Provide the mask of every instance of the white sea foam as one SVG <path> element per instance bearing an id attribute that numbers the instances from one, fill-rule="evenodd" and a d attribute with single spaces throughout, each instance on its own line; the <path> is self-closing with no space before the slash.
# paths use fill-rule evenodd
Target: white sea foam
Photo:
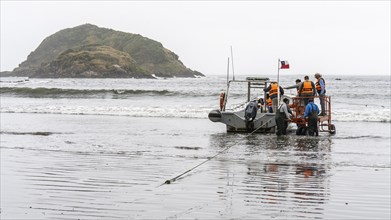
<path id="1" fill-rule="evenodd" d="M 371 122 L 391 122 L 390 114 L 390 109 L 384 109 L 378 110 L 375 112 L 371 111 L 353 110 L 349 110 L 343 109 L 341 110 L 337 110 L 333 112 L 332 116 L 332 120 L 339 121 L 350 121 Z"/>
<path id="2" fill-rule="evenodd" d="M 97 106 L 93 107 L 89 106 L 36 106 L 22 107 L 1 107 L 1 113 L 30 113 L 53 114 L 58 114 L 81 115 L 106 115 L 121 116 L 144 117 L 164 117 L 168 118 L 172 117 L 183 118 L 206 118 L 209 112 L 209 108 L 194 108 L 193 106 L 179 107 L 164 108 L 146 107 L 107 107 Z"/>

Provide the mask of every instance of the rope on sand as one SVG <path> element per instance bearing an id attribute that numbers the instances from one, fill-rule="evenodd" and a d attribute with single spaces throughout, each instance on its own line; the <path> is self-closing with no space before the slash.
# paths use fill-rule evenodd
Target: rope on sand
<path id="1" fill-rule="evenodd" d="M 159 187 L 166 184 L 170 184 L 174 182 L 179 178 L 195 169 L 200 166 L 211 160 L 224 152 L 225 152 L 235 145 L 232 145 L 227 147 L 223 150 L 199 164 L 186 171 L 179 175 L 173 178 L 166 180 L 165 182 L 158 186 Z M 256 129 L 246 136 L 244 137 L 246 138 L 250 136 L 256 132 L 258 130 L 275 118 L 272 118 L 267 121 L 267 122 L 260 126 Z"/>

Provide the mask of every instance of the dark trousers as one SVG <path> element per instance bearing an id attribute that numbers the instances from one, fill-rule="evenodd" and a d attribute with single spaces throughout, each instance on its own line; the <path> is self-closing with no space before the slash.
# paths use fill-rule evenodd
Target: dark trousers
<path id="1" fill-rule="evenodd" d="M 275 133 L 279 136 L 282 135 L 286 135 L 287 133 L 288 122 L 286 117 L 285 113 L 281 113 L 278 109 L 277 112 L 275 113 L 275 117 L 277 128 L 277 132 Z"/>
<path id="2" fill-rule="evenodd" d="M 314 135 L 318 136 L 318 116 L 316 111 L 313 111 L 308 118 L 308 133 L 310 136 L 314 136 Z"/>

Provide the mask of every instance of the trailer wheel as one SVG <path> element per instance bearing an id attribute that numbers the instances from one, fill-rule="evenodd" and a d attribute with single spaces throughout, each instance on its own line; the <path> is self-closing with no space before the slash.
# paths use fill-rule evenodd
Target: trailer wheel
<path id="1" fill-rule="evenodd" d="M 334 124 L 330 124 L 329 127 L 329 133 L 331 134 L 335 134 L 336 132 L 336 128 Z"/>

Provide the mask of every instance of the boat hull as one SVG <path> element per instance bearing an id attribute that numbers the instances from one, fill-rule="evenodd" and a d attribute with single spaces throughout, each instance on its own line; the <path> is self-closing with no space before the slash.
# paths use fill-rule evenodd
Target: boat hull
<path id="1" fill-rule="evenodd" d="M 214 122 L 220 122 L 226 125 L 227 132 L 251 132 L 255 131 L 261 133 L 271 133 L 275 132 L 276 123 L 275 120 L 275 114 L 271 113 L 261 113 L 259 110 L 254 120 L 246 123 L 245 116 L 245 112 L 244 110 L 233 112 L 235 111 L 226 111 L 212 110 L 209 114 L 209 119 Z"/>

